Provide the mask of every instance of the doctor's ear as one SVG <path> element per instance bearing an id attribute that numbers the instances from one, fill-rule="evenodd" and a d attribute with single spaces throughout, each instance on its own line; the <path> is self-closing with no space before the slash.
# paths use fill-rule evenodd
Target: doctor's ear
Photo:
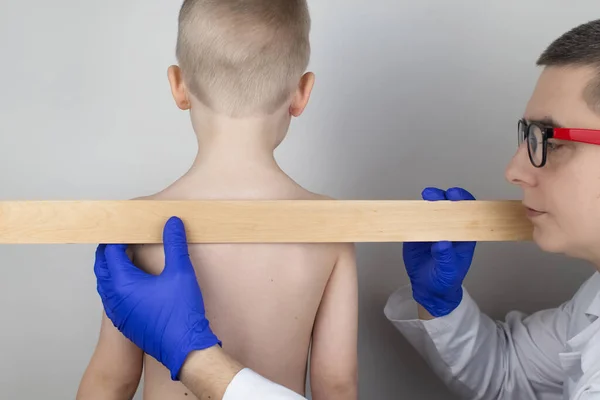
<path id="1" fill-rule="evenodd" d="M 176 104 L 181 110 L 188 110 L 192 107 L 189 99 L 188 92 L 187 88 L 183 79 L 181 70 L 178 66 L 174 65 L 168 68 L 168 78 L 170 85 L 172 94 Z"/>

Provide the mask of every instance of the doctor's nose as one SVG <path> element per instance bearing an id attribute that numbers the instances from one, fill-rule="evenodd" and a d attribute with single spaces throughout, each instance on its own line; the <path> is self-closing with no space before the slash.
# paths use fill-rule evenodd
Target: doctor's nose
<path id="1" fill-rule="evenodd" d="M 505 173 L 505 177 L 508 182 L 520 186 L 528 186 L 532 187 L 537 185 L 537 169 L 532 164 L 529 157 L 526 143 L 522 143 L 519 147 L 507 167 Z"/>

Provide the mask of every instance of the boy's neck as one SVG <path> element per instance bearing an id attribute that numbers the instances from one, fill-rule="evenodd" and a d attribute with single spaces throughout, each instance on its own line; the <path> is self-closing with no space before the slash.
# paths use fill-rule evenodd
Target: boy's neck
<path id="1" fill-rule="evenodd" d="M 199 112 L 192 113 L 192 121 L 198 142 L 198 153 L 192 170 L 196 171 L 243 174 L 279 170 L 277 163 L 274 156 L 274 152 L 289 126 L 289 120 L 280 116 L 257 118 L 234 119 L 203 110 Z"/>
<path id="2" fill-rule="evenodd" d="M 274 155 L 274 148 L 262 138 L 260 133 L 246 132 L 211 132 L 198 134 L 198 153 L 193 166 L 193 170 L 209 172 L 209 171 L 230 172 L 236 171 L 243 172 L 251 169 L 272 170 L 278 168 Z"/>

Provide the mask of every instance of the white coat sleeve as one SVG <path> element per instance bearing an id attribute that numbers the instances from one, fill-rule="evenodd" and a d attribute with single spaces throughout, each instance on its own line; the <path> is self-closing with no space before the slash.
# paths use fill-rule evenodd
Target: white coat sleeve
<path id="1" fill-rule="evenodd" d="M 306 400 L 306 398 L 280 385 L 268 380 L 250 369 L 246 368 L 239 372 L 234 378 L 226 390 L 223 400 Z"/>
<path id="2" fill-rule="evenodd" d="M 426 360 L 429 365 L 451 390 L 463 397 L 475 400 L 561 400 L 562 396 L 564 372 L 561 367 L 559 353 L 563 351 L 567 338 L 567 330 L 572 311 L 571 303 L 565 303 L 559 308 L 537 312 L 529 316 L 518 312 L 510 312 L 504 321 L 494 321 L 481 312 L 466 290 L 460 306 L 447 316 L 428 321 L 419 320 L 417 314 L 417 304 L 412 298 L 411 287 L 405 287 L 391 295 L 384 310 L 386 316 Z"/>

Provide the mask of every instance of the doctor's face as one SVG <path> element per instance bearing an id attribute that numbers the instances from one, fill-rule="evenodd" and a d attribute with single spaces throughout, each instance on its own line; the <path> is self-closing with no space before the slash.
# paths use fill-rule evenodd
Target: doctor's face
<path id="1" fill-rule="evenodd" d="M 600 145 L 549 139 L 548 143 L 546 164 L 540 168 L 534 167 L 529 159 L 526 141 L 521 144 L 506 171 L 506 178 L 512 183 L 521 187 L 523 194 L 523 204 L 528 208 L 528 216 L 534 226 L 534 240 L 543 250 L 562 253 L 595 262 L 600 262 Z M 598 70 L 590 67 L 547 67 L 542 73 L 523 117 L 528 123 L 538 122 L 548 126 L 575 128 L 600 129 L 600 110 L 593 111 L 584 96 L 591 80 L 597 78 Z"/>

